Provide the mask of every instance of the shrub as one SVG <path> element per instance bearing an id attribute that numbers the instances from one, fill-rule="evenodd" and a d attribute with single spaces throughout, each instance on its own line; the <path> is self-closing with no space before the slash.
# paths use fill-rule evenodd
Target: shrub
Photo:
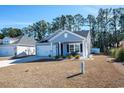
<path id="1" fill-rule="evenodd" d="M 68 55 L 68 58 L 71 59 L 74 57 L 72 55 Z"/>
<path id="2" fill-rule="evenodd" d="M 76 55 L 75 58 L 76 59 L 80 59 L 80 55 Z"/>
<path id="3" fill-rule="evenodd" d="M 109 52 L 109 53 L 112 57 L 116 57 L 115 56 L 117 49 L 118 48 L 112 48 Z"/>
<path id="4" fill-rule="evenodd" d="M 55 60 L 56 59 L 60 58 L 60 56 L 55 56 Z"/>
<path id="5" fill-rule="evenodd" d="M 124 60 L 124 48 L 119 48 L 118 50 L 117 48 L 115 55 L 116 61 L 123 62 Z"/>
<path id="6" fill-rule="evenodd" d="M 50 57 L 51 57 L 51 55 L 47 55 Z"/>
<path id="7" fill-rule="evenodd" d="M 78 55 L 78 52 L 73 52 L 69 55 L 75 56 Z"/>
<path id="8" fill-rule="evenodd" d="M 62 58 L 66 58 L 66 56 L 62 56 Z"/>

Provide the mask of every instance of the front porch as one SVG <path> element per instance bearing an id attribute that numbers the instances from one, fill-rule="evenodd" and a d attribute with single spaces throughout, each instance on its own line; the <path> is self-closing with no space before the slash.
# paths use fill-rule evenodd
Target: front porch
<path id="1" fill-rule="evenodd" d="M 55 46 L 56 46 L 56 51 L 55 49 L 56 53 L 56 56 L 67 56 L 67 55 L 75 53 L 80 55 L 80 56 L 84 58 L 87 57 L 88 53 L 87 49 L 86 48 L 86 44 L 84 44 L 84 41 L 79 41 L 75 42 L 58 42 L 49 44 L 51 45 L 51 56 L 55 55 L 53 53 L 53 52 L 55 48 L 52 47 Z"/>

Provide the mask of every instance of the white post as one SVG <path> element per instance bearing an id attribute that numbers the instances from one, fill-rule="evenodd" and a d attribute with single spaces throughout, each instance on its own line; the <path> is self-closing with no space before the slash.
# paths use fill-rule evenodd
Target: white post
<path id="1" fill-rule="evenodd" d="M 85 46 L 85 40 L 83 40 L 83 57 L 85 58 L 86 49 Z"/>
<path id="2" fill-rule="evenodd" d="M 82 57 L 84 57 L 84 46 L 83 48 L 84 44 L 82 40 Z"/>
<path id="3" fill-rule="evenodd" d="M 51 56 L 53 56 L 53 45 L 51 41 Z"/>
<path id="4" fill-rule="evenodd" d="M 84 61 L 81 61 L 80 64 L 80 72 L 81 74 L 85 74 L 85 65 Z"/>

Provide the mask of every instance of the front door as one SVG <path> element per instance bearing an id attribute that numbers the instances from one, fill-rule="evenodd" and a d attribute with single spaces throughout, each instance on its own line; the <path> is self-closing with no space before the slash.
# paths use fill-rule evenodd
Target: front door
<path id="1" fill-rule="evenodd" d="M 63 56 L 63 44 L 61 44 L 61 56 Z"/>

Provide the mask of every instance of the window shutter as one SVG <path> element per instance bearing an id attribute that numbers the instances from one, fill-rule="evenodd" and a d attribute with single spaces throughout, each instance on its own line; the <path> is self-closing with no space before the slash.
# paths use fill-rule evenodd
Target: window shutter
<path id="1" fill-rule="evenodd" d="M 82 53 L 82 44 L 80 44 L 80 50 Z"/>
<path id="2" fill-rule="evenodd" d="M 67 44 L 67 52 L 69 52 L 69 44 Z"/>

